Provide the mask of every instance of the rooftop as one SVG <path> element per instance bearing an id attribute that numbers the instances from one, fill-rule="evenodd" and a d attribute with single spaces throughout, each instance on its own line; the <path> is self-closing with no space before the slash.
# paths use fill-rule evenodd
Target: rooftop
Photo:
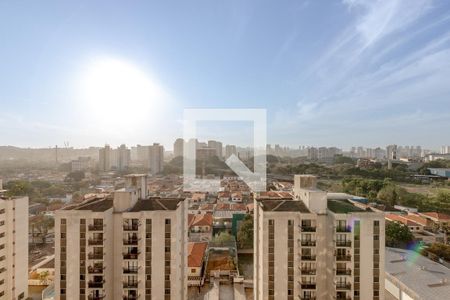
<path id="1" fill-rule="evenodd" d="M 85 203 L 83 203 L 75 207 L 72 207 L 72 209 L 77 210 L 87 210 L 95 212 L 103 212 L 113 207 L 113 201 L 112 199 L 104 198 L 106 199 L 95 200 Z"/>
<path id="2" fill-rule="evenodd" d="M 185 199 L 181 198 L 168 198 L 150 197 L 152 198 L 138 200 L 136 204 L 128 211 L 133 212 L 145 211 L 166 210 L 176 210 L 178 206 L 179 203 Z"/>
<path id="3" fill-rule="evenodd" d="M 450 294 L 450 285 L 447 280 L 450 278 L 450 269 L 427 258 L 411 250 L 398 249 L 386 247 L 386 252 L 385 269 L 387 278 L 392 277 L 402 283 L 414 292 L 415 292 L 420 299 L 447 299 Z"/>
<path id="4" fill-rule="evenodd" d="M 350 202 L 346 200 L 340 200 L 330 199 L 332 200 L 328 200 L 327 205 L 328 209 L 335 213 L 341 213 L 345 214 L 346 213 L 358 212 L 362 212 L 366 211 L 362 209 L 355 206 Z"/>
<path id="5" fill-rule="evenodd" d="M 302 201 L 300 201 L 290 199 L 278 200 L 270 200 L 262 199 L 257 201 L 262 204 L 262 209 L 265 211 L 288 212 L 292 212 L 311 213 Z"/>
<path id="6" fill-rule="evenodd" d="M 201 267 L 202 265 L 205 252 L 208 246 L 208 242 L 192 242 L 188 243 L 188 267 Z"/>

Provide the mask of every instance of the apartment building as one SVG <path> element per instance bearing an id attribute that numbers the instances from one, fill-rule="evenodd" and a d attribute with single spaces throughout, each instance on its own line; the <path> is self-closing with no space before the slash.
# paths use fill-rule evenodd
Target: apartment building
<path id="1" fill-rule="evenodd" d="M 0 299 L 26 299 L 28 296 L 28 207 L 28 197 L 23 197 L 11 198 L 7 197 L 2 193 L 6 191 L 0 191 Z"/>
<path id="2" fill-rule="evenodd" d="M 187 283 L 186 267 L 187 263 L 186 247 L 187 243 L 187 210 L 183 199 L 175 198 L 148 198 L 147 175 L 126 175 L 126 188 L 114 192 L 113 196 L 94 200 L 56 212 L 55 217 L 55 258 L 56 278 L 55 283 L 56 299 L 82 299 L 187 299 L 186 289 Z"/>
<path id="3" fill-rule="evenodd" d="M 254 246 L 255 252 L 254 261 L 255 299 L 353 299 L 357 300 L 370 299 L 384 299 L 384 218 L 382 214 L 360 209 L 347 200 L 329 199 L 327 192 L 316 189 L 316 177 L 308 175 L 296 175 L 294 179 L 294 196 L 280 199 L 255 198 L 255 233 Z"/>

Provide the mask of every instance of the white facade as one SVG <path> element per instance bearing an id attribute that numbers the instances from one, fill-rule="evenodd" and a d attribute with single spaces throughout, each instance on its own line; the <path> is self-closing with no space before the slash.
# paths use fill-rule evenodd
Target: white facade
<path id="1" fill-rule="evenodd" d="M 187 211 L 183 199 L 147 198 L 146 175 L 127 175 L 126 180 L 126 188 L 115 192 L 114 199 L 99 199 L 68 209 L 58 211 L 55 216 L 55 267 L 56 271 L 55 290 L 57 299 L 187 299 L 186 289 L 187 283 L 186 269 L 187 221 Z"/>
<path id="2" fill-rule="evenodd" d="M 316 189 L 314 176 L 296 176 L 294 189 L 295 199 L 255 199 L 255 232 L 254 249 L 255 299 L 384 299 L 384 218 L 382 214 L 363 211 L 355 207 L 345 200 L 339 200 L 330 203 L 327 199 L 327 193 Z"/>
<path id="3" fill-rule="evenodd" d="M 0 299 L 26 299 L 28 296 L 28 197 L 12 198 L 0 197 Z"/>

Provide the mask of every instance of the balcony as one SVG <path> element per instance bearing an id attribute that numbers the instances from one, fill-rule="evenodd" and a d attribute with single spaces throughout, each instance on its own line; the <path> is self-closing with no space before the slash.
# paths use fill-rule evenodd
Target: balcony
<path id="1" fill-rule="evenodd" d="M 352 272 L 352 270 L 350 269 L 338 269 L 340 268 L 336 269 L 336 275 L 346 276 L 350 276 Z"/>
<path id="2" fill-rule="evenodd" d="M 138 287 L 138 283 L 137 281 L 135 282 L 123 282 L 123 288 L 130 289 L 134 289 Z"/>
<path id="3" fill-rule="evenodd" d="M 104 225 L 102 224 L 91 224 L 89 225 L 88 226 L 88 230 L 91 231 L 103 231 Z"/>
<path id="4" fill-rule="evenodd" d="M 336 247 L 351 247 L 351 241 L 349 240 L 337 240 L 336 243 Z"/>
<path id="5" fill-rule="evenodd" d="M 316 283 L 308 282 L 300 282 L 301 288 L 302 289 L 316 289 Z"/>
<path id="6" fill-rule="evenodd" d="M 134 296 L 130 295 L 124 295 L 123 298 L 123 300 L 136 300 L 140 297 L 137 295 Z"/>
<path id="7" fill-rule="evenodd" d="M 351 296 L 334 296 L 334 299 L 339 300 L 350 300 L 352 299 Z"/>
<path id="8" fill-rule="evenodd" d="M 300 240 L 301 246 L 308 247 L 312 247 L 316 246 L 316 241 L 308 240 Z"/>
<path id="9" fill-rule="evenodd" d="M 302 300 L 316 300 L 316 297 L 314 296 L 299 296 L 299 299 Z"/>
<path id="10" fill-rule="evenodd" d="M 104 254 L 105 253 L 89 253 L 88 255 L 88 259 L 93 260 L 103 260 Z"/>
<path id="11" fill-rule="evenodd" d="M 91 274 L 103 274 L 105 267 L 101 266 L 93 267 L 94 266 L 89 266 L 88 269 L 88 273 Z"/>
<path id="12" fill-rule="evenodd" d="M 136 238 L 131 238 L 129 239 L 124 239 L 123 242 L 124 245 L 138 245 L 138 239 Z"/>
<path id="13" fill-rule="evenodd" d="M 133 224 L 131 225 L 123 225 L 123 231 L 138 231 L 138 226 L 139 228 L 138 224 Z"/>
<path id="14" fill-rule="evenodd" d="M 336 257 L 336 261 L 351 261 L 351 255 L 337 255 Z"/>
<path id="15" fill-rule="evenodd" d="M 352 284 L 348 283 L 337 282 L 336 285 L 336 289 L 339 290 L 349 290 L 351 289 L 351 285 Z"/>
<path id="16" fill-rule="evenodd" d="M 302 276 L 303 275 L 316 275 L 316 271 L 315 269 L 307 268 L 300 268 Z"/>
<path id="17" fill-rule="evenodd" d="M 136 274 L 138 273 L 138 269 L 140 268 L 137 267 L 124 267 L 123 269 L 123 273 L 126 274 Z"/>
<path id="18" fill-rule="evenodd" d="M 89 281 L 88 284 L 88 288 L 103 288 L 103 284 L 106 282 L 103 280 L 99 281 Z"/>
<path id="19" fill-rule="evenodd" d="M 97 295 L 88 295 L 88 300 L 100 300 L 105 298 L 107 296 L 104 294 L 99 294 Z"/>
<path id="20" fill-rule="evenodd" d="M 314 226 L 299 225 L 301 231 L 304 232 L 316 232 L 316 227 Z"/>
<path id="21" fill-rule="evenodd" d="M 306 261 L 314 261 L 316 260 L 316 256 L 314 255 L 301 255 L 301 260 Z"/>
<path id="22" fill-rule="evenodd" d="M 103 239 L 99 239 L 98 238 L 94 239 L 89 239 L 88 241 L 88 245 L 103 245 L 104 240 Z"/>
<path id="23" fill-rule="evenodd" d="M 123 259 L 138 259 L 138 255 L 141 253 L 139 251 L 135 253 L 123 253 Z"/>
<path id="24" fill-rule="evenodd" d="M 337 226 L 336 228 L 336 232 L 343 233 L 350 233 L 351 231 L 351 227 L 349 226 Z"/>

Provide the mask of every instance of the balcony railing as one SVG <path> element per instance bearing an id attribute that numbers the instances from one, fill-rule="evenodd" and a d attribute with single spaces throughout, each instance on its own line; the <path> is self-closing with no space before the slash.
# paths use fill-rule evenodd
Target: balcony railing
<path id="1" fill-rule="evenodd" d="M 138 286 L 138 282 L 123 282 L 123 288 L 137 288 Z"/>
<path id="2" fill-rule="evenodd" d="M 138 226 L 139 228 L 138 224 L 134 224 L 132 225 L 123 225 L 123 231 L 138 231 Z"/>
<path id="3" fill-rule="evenodd" d="M 88 230 L 91 231 L 103 231 L 104 225 L 102 224 L 91 224 L 89 225 L 88 226 Z"/>
<path id="4" fill-rule="evenodd" d="M 301 231 L 304 232 L 316 232 L 316 227 L 314 226 L 299 225 Z"/>
<path id="5" fill-rule="evenodd" d="M 344 233 L 348 232 L 347 233 L 351 232 L 351 227 L 349 226 L 337 226 L 336 228 L 336 232 Z"/>
<path id="6" fill-rule="evenodd" d="M 350 290 L 351 288 L 351 284 L 349 283 L 342 283 L 338 282 L 337 284 L 336 282 L 336 289 L 343 290 Z"/>
<path id="7" fill-rule="evenodd" d="M 104 253 L 89 253 L 88 255 L 88 259 L 92 259 L 90 260 L 95 259 L 103 259 L 104 255 Z"/>
<path id="8" fill-rule="evenodd" d="M 334 296 L 334 299 L 339 300 L 350 300 L 353 298 L 350 296 Z"/>
<path id="9" fill-rule="evenodd" d="M 314 255 L 301 255 L 301 260 L 308 261 L 314 261 L 316 260 L 316 256 Z"/>
<path id="10" fill-rule="evenodd" d="M 104 266 L 100 267 L 95 267 L 89 266 L 88 269 L 88 273 L 91 274 L 101 274 L 103 273 L 105 268 Z"/>
<path id="11" fill-rule="evenodd" d="M 137 267 L 124 267 L 123 269 L 123 273 L 126 274 L 136 274 L 138 273 L 138 269 L 140 268 Z"/>
<path id="12" fill-rule="evenodd" d="M 134 296 L 130 295 L 124 295 L 123 298 L 123 300 L 136 300 L 140 297 L 138 295 Z"/>
<path id="13" fill-rule="evenodd" d="M 300 268 L 302 276 L 303 275 L 314 275 L 316 274 L 316 270 L 311 268 Z"/>
<path id="14" fill-rule="evenodd" d="M 337 255 L 336 257 L 336 261 L 351 261 L 351 255 Z"/>
<path id="15" fill-rule="evenodd" d="M 123 242 L 124 245 L 138 245 L 138 239 L 136 238 L 131 238 L 129 239 L 124 239 Z"/>
<path id="16" fill-rule="evenodd" d="M 352 271 L 351 269 L 336 269 L 336 275 L 349 275 L 347 276 L 351 275 Z"/>
<path id="17" fill-rule="evenodd" d="M 102 239 L 97 238 L 95 239 L 89 239 L 88 241 L 88 245 L 103 245 L 104 240 Z"/>
<path id="18" fill-rule="evenodd" d="M 300 282 L 301 288 L 304 289 L 316 289 L 316 283 L 308 282 Z"/>
<path id="19" fill-rule="evenodd" d="M 316 241 L 310 240 L 301 240 L 300 243 L 301 241 L 301 246 L 305 246 L 306 247 L 310 246 L 311 247 L 316 246 Z"/>
<path id="20" fill-rule="evenodd" d="M 299 299 L 302 300 L 316 300 L 316 297 L 314 296 L 299 296 Z"/>
<path id="21" fill-rule="evenodd" d="M 336 246 L 339 247 L 351 247 L 351 241 L 349 240 L 337 240 L 336 242 Z"/>
<path id="22" fill-rule="evenodd" d="M 106 282 L 103 280 L 100 281 L 89 281 L 88 284 L 88 288 L 102 288 L 104 283 Z"/>
<path id="23" fill-rule="evenodd" d="M 106 296 L 106 294 L 99 294 L 97 295 L 88 295 L 88 300 L 100 300 L 105 298 Z"/>
<path id="24" fill-rule="evenodd" d="M 138 255 L 140 254 L 139 250 L 137 253 L 123 253 L 123 258 L 126 259 L 138 259 Z"/>

